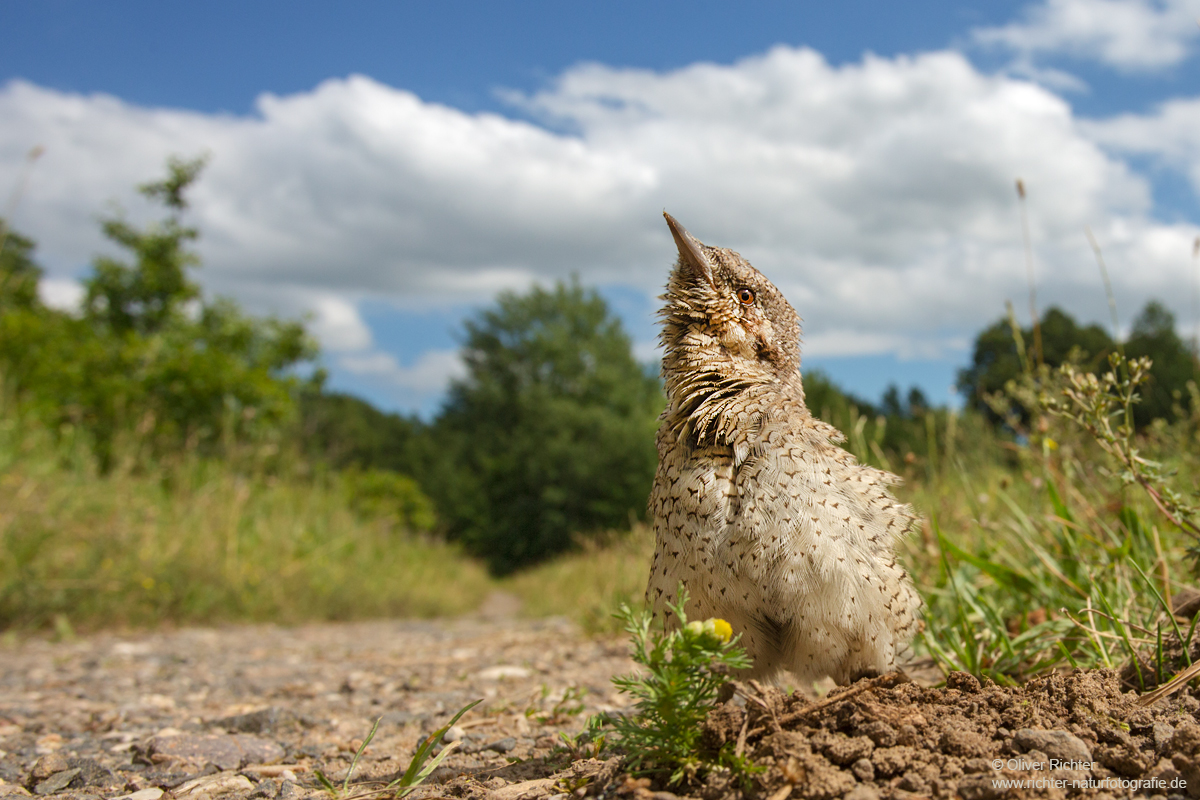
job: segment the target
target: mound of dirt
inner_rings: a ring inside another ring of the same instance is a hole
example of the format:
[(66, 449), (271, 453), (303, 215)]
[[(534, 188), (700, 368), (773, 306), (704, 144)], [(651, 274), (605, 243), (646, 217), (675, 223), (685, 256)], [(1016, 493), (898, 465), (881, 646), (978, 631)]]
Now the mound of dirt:
[[(729, 698), (709, 715), (703, 735), (712, 750), (731, 745), (763, 770), (739, 787), (729, 775), (715, 774), (673, 790), (712, 799), (744, 796), (814, 800), (922, 797), (978, 799), (989, 798), (1102, 796), (1200, 797), (1200, 701), (1189, 695), (1143, 707), (1134, 693), (1124, 692), (1114, 671), (1080, 671), (1037, 679), (1018, 687), (1003, 687), (954, 672), (944, 688), (921, 687), (892, 676), (858, 683), (817, 702), (756, 684), (734, 685)], [(653, 797), (653, 785), (648, 782), (614, 778), (605, 786), (593, 785), (592, 793)]]

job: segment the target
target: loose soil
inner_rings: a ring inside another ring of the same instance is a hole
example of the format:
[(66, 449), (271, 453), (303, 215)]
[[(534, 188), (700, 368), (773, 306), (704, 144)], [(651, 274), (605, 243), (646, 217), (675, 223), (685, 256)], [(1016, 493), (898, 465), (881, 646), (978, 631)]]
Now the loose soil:
[(1144, 708), (1113, 672), (1091, 671), (1052, 675), (1015, 688), (1000, 687), (957, 672), (940, 688), (890, 676), (835, 690), (821, 699), (754, 684), (732, 686), (703, 729), (709, 750), (725, 747), (747, 756), (760, 768), (743, 783), (724, 773), (701, 774), (671, 787), (660, 776), (630, 777), (618, 756), (600, 760), (564, 745), (559, 733), (578, 734), (589, 715), (626, 707), (609, 678), (634, 669), (623, 637), (585, 637), (568, 622), (481, 618), (455, 621), (323, 624), (288, 628), (257, 626), (97, 635), (61, 642), (31, 639), (0, 645), (0, 797), (34, 795), (77, 798), (301, 800), (328, 796), (315, 778), (319, 769), (341, 788), (355, 751), (378, 719), (378, 731), (353, 773), (346, 796), (361, 795), (402, 773), (418, 743), (472, 700), (483, 699), (451, 733), (460, 743), (414, 797), (496, 798), (510, 800), (590, 796), (663, 800), (673, 797), (803, 799), (1077, 797), (1200, 797), (1200, 703), (1189, 689)]

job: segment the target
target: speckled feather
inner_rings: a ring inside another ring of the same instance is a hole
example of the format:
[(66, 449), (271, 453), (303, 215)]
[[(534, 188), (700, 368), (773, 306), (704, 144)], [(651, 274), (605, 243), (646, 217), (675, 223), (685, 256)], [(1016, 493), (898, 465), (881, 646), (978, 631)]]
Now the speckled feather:
[(920, 599), (895, 554), (895, 543), (914, 523), (912, 508), (898, 502), (888, 488), (898, 477), (859, 463), (836, 443), (844, 438), (835, 428), (814, 418), (805, 405), (800, 370), (800, 327), (796, 312), (773, 284), (733, 250), (702, 245), (666, 214), (680, 254), (663, 297), (663, 371), (668, 399), (657, 437), (659, 465), (649, 504), (657, 541), (646, 597), (656, 614), (670, 615), (666, 608), (681, 581), (691, 596), (685, 610), (692, 618), (722, 617), (730, 622), (755, 662), (750, 677), (775, 678), (786, 670), (803, 682), (830, 676), (839, 683), (890, 670), (917, 629)]

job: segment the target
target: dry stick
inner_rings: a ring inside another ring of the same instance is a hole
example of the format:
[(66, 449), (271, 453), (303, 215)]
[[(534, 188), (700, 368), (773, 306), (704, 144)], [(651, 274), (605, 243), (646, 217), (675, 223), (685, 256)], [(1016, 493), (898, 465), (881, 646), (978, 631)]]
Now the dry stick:
[(1177, 674), (1171, 681), (1162, 685), (1153, 691), (1142, 696), (1137, 701), (1137, 705), (1148, 706), (1169, 695), (1174, 693), (1185, 685), (1193, 678), (1200, 674), (1200, 660)]
[[(1085, 226), (1085, 232), (1100, 269), (1107, 297), (1113, 329), (1113, 341), (1118, 343), (1120, 338), (1116, 303), (1115, 298), (1102, 252), (1090, 226)], [(1200, 237), (1196, 241), (1200, 245)]]
[(879, 688), (890, 688), (899, 684), (909, 682), (909, 678), (903, 672), (895, 672), (867, 679), (863, 679), (835, 696), (831, 696), (783, 716), (779, 721), (781, 726), (793, 723), (814, 713), (847, 700), (862, 693)]
[(1027, 270), (1027, 277), (1029, 285), (1031, 321), (1034, 337), (1034, 348), (1037, 354), (1037, 362), (1040, 367), (1044, 361), (1040, 323), (1037, 312), (1036, 297), (1036, 286), (1034, 268), (1033, 255), (1026, 203), (1026, 190), (1022, 179), (1018, 178), (1016, 182), (1016, 188), (1018, 195), (1023, 237), (1024, 251)]
[[(1102, 611), (1093, 608), (1092, 614), (1108, 619), (1113, 622), (1141, 632), (1145, 634), (1147, 638), (1143, 640), (1138, 640), (1134, 637), (1128, 637), (1136, 641), (1147, 642), (1153, 641), (1154, 632), (1145, 627)], [(1114, 639), (1122, 639), (1123, 637), (1118, 634), (1101, 632), (1097, 631), (1102, 635), (1106, 635)]]

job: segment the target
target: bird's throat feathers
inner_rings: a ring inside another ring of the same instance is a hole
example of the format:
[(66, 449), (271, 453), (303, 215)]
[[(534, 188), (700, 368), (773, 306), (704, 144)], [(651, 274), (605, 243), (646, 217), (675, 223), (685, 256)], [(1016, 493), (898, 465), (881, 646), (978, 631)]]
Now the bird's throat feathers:
[(663, 324), (661, 339), (664, 350), (662, 373), (669, 403), (667, 415), (683, 435), (697, 445), (708, 442), (735, 445), (762, 425), (771, 409), (785, 405), (803, 405), (804, 396), (797, 355), (794, 361), (787, 359), (783, 365), (764, 352), (778, 333), (769, 319), (748, 321), (705, 283), (697, 284), (685, 270), (677, 268), (672, 275), (660, 314)]
[(719, 441), (743, 440), (748, 427), (760, 426), (770, 408), (783, 404), (803, 407), (803, 391), (800, 376), (800, 322), (793, 308), (776, 286), (735, 251), (702, 244), (668, 214), (664, 214), (678, 247), (678, 259), (670, 276), (660, 316), (663, 324), (661, 342), (665, 350), (662, 371), (670, 404), (667, 413), (671, 425), (684, 425), (697, 443), (714, 438)]

